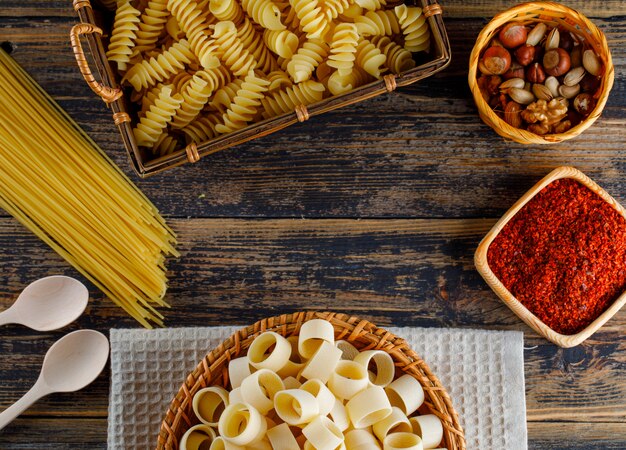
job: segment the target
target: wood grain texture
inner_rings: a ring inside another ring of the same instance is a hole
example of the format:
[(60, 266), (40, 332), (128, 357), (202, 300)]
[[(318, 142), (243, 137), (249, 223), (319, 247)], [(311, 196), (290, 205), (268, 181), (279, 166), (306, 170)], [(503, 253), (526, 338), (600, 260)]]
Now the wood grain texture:
[[(467, 61), (476, 36), (492, 15), (518, 2), (500, 0), (442, 1), (453, 52), (453, 64), (441, 74), (412, 86), (332, 113), (142, 182), (131, 171), (121, 140), (105, 105), (93, 95), (80, 76), (69, 45), (69, 30), (76, 20), (69, 0), (4, 0), (0, 9), (0, 42), (8, 42), (16, 59), (39, 81), (160, 208), (180, 235), (182, 257), (169, 263), (171, 286), (167, 297), (174, 307), (166, 312), (168, 326), (247, 324), (266, 316), (303, 309), (335, 309), (369, 318), (381, 326), (432, 326), (524, 330), (529, 449), (626, 449), (626, 311), (621, 311), (582, 346), (562, 350), (539, 337), (527, 327), (491, 292), (472, 266), (473, 253), (483, 235), (524, 192), (555, 167), (568, 163), (582, 170), (622, 203), (626, 203), (626, 132), (626, 49), (626, 10), (621, 0), (567, 2), (587, 15), (607, 34), (616, 68), (616, 83), (602, 118), (580, 137), (562, 144), (539, 148), (505, 142), (479, 120), (466, 83)], [(105, 449), (109, 377), (107, 368), (94, 384), (76, 394), (57, 394), (42, 400), (0, 434), (0, 449)], [(133, 327), (134, 323), (91, 286), (92, 302), (78, 323), (55, 333), (35, 333), (16, 325), (0, 328), (0, 410), (12, 403), (34, 383), (45, 351), (64, 333), (79, 328), (94, 328), (106, 333), (111, 327)], [(25, 285), (38, 277), (60, 273), (77, 277), (75, 270), (0, 210), (0, 309), (6, 308)]]
[[(380, 326), (443, 326), (524, 330), (526, 334), (527, 413), (529, 421), (556, 420), (587, 422), (623, 422), (626, 409), (626, 343), (620, 334), (626, 325), (626, 311), (621, 312), (586, 343), (573, 349), (561, 349), (542, 339), (520, 322), (513, 313), (496, 298), (472, 267), (472, 256), (477, 242), (493, 224), (491, 219), (409, 220), (299, 220), (182, 219), (169, 221), (180, 236), (181, 259), (170, 263), (171, 286), (167, 298), (174, 308), (166, 313), (169, 326), (194, 326), (227, 323), (248, 324), (266, 316), (305, 309), (315, 310), (334, 309), (368, 318)], [(0, 305), (7, 305), (29, 279), (59, 272), (75, 276), (74, 272), (65, 268), (61, 259), (10, 219), (0, 219), (0, 247), (5, 249), (0, 264), (4, 267), (21, 267), (26, 269), (0, 275)], [(35, 381), (37, 368), (46, 349), (62, 332), (36, 334), (17, 326), (6, 328), (12, 339), (0, 341), (0, 351), (8, 360), (0, 365), (0, 380), (10, 379), (16, 391), (24, 392)], [(86, 390), (73, 395), (60, 394), (44, 400), (29, 410), (28, 415), (106, 415), (108, 378), (104, 375)], [(133, 322), (92, 289), (92, 301), (86, 315), (73, 327), (95, 327), (99, 329), (133, 326)], [(16, 398), (13, 391), (0, 390), (0, 408)]]

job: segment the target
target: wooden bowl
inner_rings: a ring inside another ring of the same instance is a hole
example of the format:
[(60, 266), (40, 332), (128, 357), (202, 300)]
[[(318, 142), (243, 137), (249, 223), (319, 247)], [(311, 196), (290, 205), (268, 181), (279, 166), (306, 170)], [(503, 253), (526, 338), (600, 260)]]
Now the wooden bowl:
[(563, 166), (554, 170), (541, 180), (520, 198), (500, 219), (481, 241), (475, 253), (475, 265), (478, 271), (492, 289), (509, 308), (528, 325), (538, 333), (550, 341), (564, 348), (572, 347), (580, 344), (594, 333), (615, 314), (626, 302), (626, 292), (622, 293), (607, 309), (585, 328), (576, 334), (568, 335), (558, 333), (547, 325), (526, 308), (504, 285), (496, 276), (489, 266), (487, 256), (489, 246), (511, 219), (516, 215), (518, 211), (546, 186), (558, 179), (569, 178), (576, 180), (598, 195), (626, 219), (626, 210), (602, 188), (580, 171), (572, 167)]
[(177, 449), (179, 440), (188, 429), (198, 422), (192, 410), (192, 398), (198, 390), (211, 385), (228, 386), (228, 374), (227, 367), (230, 360), (245, 355), (253, 339), (264, 331), (273, 331), (286, 337), (297, 335), (303, 323), (313, 319), (323, 319), (329, 321), (335, 329), (335, 338), (349, 341), (360, 350), (371, 349), (379, 349), (389, 353), (398, 369), (413, 376), (422, 384), (425, 394), (425, 404), (430, 413), (437, 415), (442, 421), (444, 434), (441, 446), (451, 450), (466, 450), (464, 434), (449, 395), (425, 362), (407, 345), (406, 341), (366, 321), (353, 316), (329, 312), (299, 312), (261, 320), (252, 325), (240, 330), (209, 353), (188, 376), (173, 400), (162, 423), (157, 443), (157, 449)]
[[(471, 53), (468, 77), (468, 82), (480, 115), (483, 121), (503, 137), (524, 144), (542, 144), (557, 143), (577, 136), (591, 126), (601, 114), (607, 100), (614, 81), (614, 68), (609, 48), (604, 34), (590, 21), (582, 14), (564, 5), (551, 2), (531, 2), (518, 5), (495, 16), (481, 32)], [(499, 117), (484, 99), (478, 86), (477, 79), (478, 64), (483, 52), (504, 24), (514, 21), (528, 25), (542, 22), (551, 27), (563, 27), (580, 39), (584, 39), (587, 48), (591, 47), (599, 57), (604, 67), (604, 71), (599, 88), (594, 96), (597, 101), (596, 106), (586, 119), (566, 132), (558, 134), (538, 135), (529, 131), (513, 127)]]

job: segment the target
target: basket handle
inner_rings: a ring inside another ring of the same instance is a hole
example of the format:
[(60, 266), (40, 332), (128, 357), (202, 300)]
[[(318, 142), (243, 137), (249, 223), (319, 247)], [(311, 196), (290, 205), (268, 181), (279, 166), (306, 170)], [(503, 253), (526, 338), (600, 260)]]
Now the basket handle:
[(78, 23), (71, 28), (70, 35), (70, 39), (72, 48), (80, 71), (89, 87), (107, 103), (110, 103), (118, 99), (122, 96), (122, 90), (118, 88), (112, 88), (104, 85), (96, 80), (89, 67), (80, 40), (80, 36), (84, 34), (91, 34), (96, 33), (102, 35), (102, 30), (98, 27), (89, 23)]

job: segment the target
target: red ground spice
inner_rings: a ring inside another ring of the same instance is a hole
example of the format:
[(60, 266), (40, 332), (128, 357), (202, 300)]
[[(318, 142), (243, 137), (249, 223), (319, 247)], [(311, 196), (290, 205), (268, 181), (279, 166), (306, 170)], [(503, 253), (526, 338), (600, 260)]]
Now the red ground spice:
[(505, 226), (488, 248), (488, 262), (491, 269), (509, 291), (534, 314), (552, 329), (563, 334), (575, 334), (587, 326), (603, 312), (626, 288), (626, 220), (597, 194), (573, 179), (559, 179), (549, 184), (527, 203)]

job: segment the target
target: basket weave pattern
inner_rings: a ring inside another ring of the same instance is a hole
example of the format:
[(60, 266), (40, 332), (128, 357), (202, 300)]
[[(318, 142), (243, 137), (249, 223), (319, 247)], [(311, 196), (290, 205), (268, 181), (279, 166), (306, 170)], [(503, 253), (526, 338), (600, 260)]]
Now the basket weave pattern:
[(178, 449), (178, 442), (187, 429), (198, 422), (192, 410), (192, 398), (198, 390), (211, 385), (227, 386), (229, 381), (227, 368), (230, 360), (245, 355), (254, 338), (265, 331), (271, 330), (286, 337), (298, 334), (303, 323), (313, 319), (323, 319), (329, 321), (335, 329), (335, 338), (349, 341), (360, 350), (379, 349), (389, 353), (400, 371), (414, 376), (423, 386), (425, 393), (425, 404), (432, 414), (437, 415), (442, 421), (444, 429), (444, 439), (441, 445), (450, 450), (466, 450), (464, 434), (449, 395), (425, 362), (412, 350), (404, 340), (383, 329), (377, 327), (370, 322), (353, 316), (329, 312), (299, 312), (260, 320), (254, 324), (238, 331), (203, 358), (194, 371), (190, 373), (173, 400), (163, 420), (158, 438), (157, 449)]
[[(560, 142), (577, 136), (591, 126), (601, 114), (607, 100), (614, 81), (614, 68), (609, 48), (604, 34), (590, 21), (582, 14), (564, 5), (552, 2), (530, 2), (522, 4), (496, 15), (480, 33), (470, 56), (468, 82), (482, 120), (499, 134), (505, 138), (524, 144), (544, 144)], [(513, 127), (498, 116), (484, 99), (478, 86), (477, 79), (478, 63), (483, 51), (487, 47), (503, 25), (513, 21), (520, 22), (526, 25), (530, 25), (542, 22), (551, 27), (560, 27), (566, 29), (579, 39), (584, 39), (587, 46), (591, 47), (600, 58), (604, 68), (600, 86), (595, 96), (597, 102), (596, 106), (589, 116), (579, 124), (564, 133), (541, 136), (526, 130)]]

